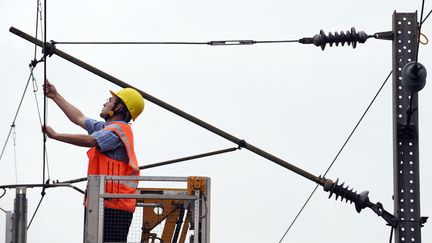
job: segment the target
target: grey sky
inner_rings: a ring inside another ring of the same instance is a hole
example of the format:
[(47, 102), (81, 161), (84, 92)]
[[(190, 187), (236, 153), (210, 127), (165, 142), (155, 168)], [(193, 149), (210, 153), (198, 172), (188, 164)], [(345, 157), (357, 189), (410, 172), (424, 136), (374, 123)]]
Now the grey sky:
[[(187, 112), (316, 175), (323, 174), (391, 69), (391, 41), (369, 39), (355, 49), (348, 47), (327, 47), (325, 51), (311, 45), (289, 44), (267, 44), (248, 46), (166, 46), (161, 45), (97, 46), (57, 45), (58, 48)], [(421, 1), (340, 1), (225, 1), (85, 1), (48, 1), (48, 39), (58, 41), (199, 41), (245, 39), (262, 40), (281, 40), (311, 37), (323, 29), (328, 32), (349, 30), (352, 26), (369, 34), (392, 30), (392, 11), (405, 12), (420, 11)], [(212, 177), (212, 215), (211, 242), (278, 242), (314, 187), (314, 183), (246, 150), (241, 150), (229, 154), (143, 171), (141, 175), (182, 176), (199, 175)], [(390, 80), (328, 175), (332, 179), (338, 178), (358, 191), (369, 190), (371, 202), (381, 202), (388, 211), (393, 212), (391, 85)], [(388, 242), (390, 228), (368, 208), (357, 215), (353, 205), (327, 199), (328, 195), (320, 188), (283, 242)], [(144, 113), (133, 125), (136, 143), (135, 148), (141, 165), (231, 147), (235, 145), (147, 101)], [(8, 29), (11, 25), (34, 36), (35, 30), (36, 1), (10, 1), (0, 0), (1, 74), (3, 82), (0, 140), (2, 146), (8, 132), (29, 74), (28, 64), (33, 57), (34, 45), (10, 33)], [(82, 195), (70, 189), (50, 189), (28, 233), (28, 242), (79, 242), (82, 238)], [(90, 117), (97, 118), (103, 102), (109, 95), (108, 89), (118, 90), (116, 86), (54, 55), (48, 62), (48, 77), (63, 95)], [(16, 155), (19, 183), (40, 183), (42, 179), (42, 138), (33, 92), (28, 90), (16, 123)], [(419, 97), (421, 190), (422, 216), (432, 216), (431, 178), (432, 115), (431, 88), (428, 82)], [(85, 176), (87, 165), (85, 149), (50, 140), (47, 144), (51, 179), (66, 180)], [(1, 161), (0, 184), (15, 184), (14, 147), (11, 139)], [(73, 125), (53, 103), (48, 104), (48, 123), (60, 132), (83, 132)], [(432, 61), (430, 45), (421, 45), (419, 60), (428, 70)], [(28, 189), (29, 216), (33, 213), (40, 196), (40, 189)], [(12, 210), (15, 191), (9, 190), (0, 201), (0, 208)], [(423, 243), (432, 241), (432, 227), (427, 223), (422, 231)], [(43, 81), (43, 64), (34, 69), (39, 88)], [(432, 20), (428, 19), (422, 30), (427, 35), (432, 32)], [(4, 229), (4, 214), (0, 212), (0, 233)], [(40, 106), (43, 101), (41, 90), (36, 93)], [(427, 1), (425, 11), (431, 8)]]

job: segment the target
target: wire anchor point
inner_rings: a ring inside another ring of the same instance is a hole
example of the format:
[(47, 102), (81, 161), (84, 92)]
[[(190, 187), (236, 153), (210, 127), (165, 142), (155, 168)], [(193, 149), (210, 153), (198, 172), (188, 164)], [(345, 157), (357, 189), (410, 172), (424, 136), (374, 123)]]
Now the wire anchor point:
[(341, 201), (346, 200), (346, 202), (354, 203), (357, 212), (360, 213), (362, 209), (363, 209), (371, 204), (368, 197), (369, 191), (364, 191), (359, 194), (348, 187), (348, 186), (344, 187), (344, 181), (340, 184), (338, 184), (339, 180), (338, 178), (334, 183), (332, 180), (326, 180), (325, 184), (323, 185), (324, 189), (324, 191), (326, 191), (330, 193), (329, 198), (331, 198), (333, 194), (336, 195), (335, 201), (336, 200), (340, 197), (341, 197)]
[(43, 48), (42, 53), (44, 53), (44, 57), (48, 56), (51, 57), (56, 51), (55, 41), (51, 40), (50, 42), (45, 42)]
[(395, 216), (386, 211), (383, 206), (381, 202), (374, 203), (370, 202), (368, 195), (370, 191), (365, 191), (358, 193), (349, 188), (348, 186), (344, 187), (344, 182), (338, 185), (339, 179), (334, 182), (332, 180), (319, 176), (320, 180), (324, 182), (323, 185), (324, 191), (330, 192), (329, 199), (334, 193), (336, 196), (336, 201), (340, 196), (342, 202), (344, 198), (348, 202), (352, 203), (354, 202), (356, 210), (360, 214), (361, 210), (367, 207), (371, 208), (378, 216), (383, 218), (387, 223), (387, 224), (392, 226), (396, 226), (398, 221)]

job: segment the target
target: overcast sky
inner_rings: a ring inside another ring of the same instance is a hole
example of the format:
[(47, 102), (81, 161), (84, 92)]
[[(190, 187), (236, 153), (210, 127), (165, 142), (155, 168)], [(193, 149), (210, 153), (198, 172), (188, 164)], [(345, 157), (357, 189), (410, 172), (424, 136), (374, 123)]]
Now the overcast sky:
[[(370, 39), (364, 44), (359, 44), (355, 50), (350, 47), (327, 47), (325, 51), (315, 46), (295, 43), (240, 46), (118, 45), (57, 45), (60, 49), (231, 134), (267, 151), (317, 176), (324, 173), (392, 68), (392, 42)], [(353, 1), (331, 0), (284, 1), (280, 0), (256, 1), (199, 1), (195, 0), (165, 1), (47, 1), (47, 40), (64, 41), (198, 41), (247, 39), (260, 40), (287, 40), (314, 36), (321, 29), (327, 31), (345, 31), (353, 27), (368, 34), (392, 30), (392, 12), (420, 12), (422, 1)], [(211, 242), (278, 242), (315, 186), (312, 182), (245, 149), (228, 154), (142, 171), (141, 175), (164, 176), (208, 176), (212, 179), (211, 212)], [(381, 202), (388, 211), (393, 213), (392, 105), (390, 80), (328, 174), (331, 179), (339, 178), (358, 191), (368, 190), (371, 202)], [(331, 199), (320, 187), (283, 242), (388, 242), (390, 230), (384, 221), (367, 208), (358, 215), (353, 205)], [(137, 155), (141, 165), (232, 147), (236, 145), (147, 101), (145, 111), (133, 125)], [(0, 142), (3, 147), (29, 75), (29, 64), (34, 55), (34, 45), (9, 32), (9, 27), (13, 26), (31, 35), (35, 35), (36, 1), (0, 1), (0, 72), (3, 84), (1, 99), (2, 119), (0, 126)], [(42, 183), (42, 139), (33, 88), (29, 87), (15, 124), (16, 138), (11, 137), (1, 160), (0, 184), (29, 183)], [(81, 242), (83, 225), (82, 195), (72, 189), (48, 189), (40, 209), (28, 233), (28, 242)], [(116, 86), (57, 56), (52, 56), (47, 63), (47, 75), (64, 97), (81, 109), (88, 117), (97, 118), (110, 89), (117, 90)], [(428, 82), (419, 97), (421, 191), (422, 216), (432, 216), (431, 176), (432, 166), (432, 90)], [(49, 177), (53, 180), (67, 180), (85, 176), (87, 166), (86, 149), (48, 139)], [(60, 110), (49, 100), (47, 112), (48, 124), (60, 132), (83, 133), (82, 129), (71, 124)], [(34, 211), (40, 198), (40, 189), (27, 189), (29, 218)], [(43, 65), (39, 64), (34, 71), (38, 89), (36, 94), (42, 112), (43, 96), (40, 88), (43, 81)], [(421, 45), (419, 59), (429, 70), (432, 62), (430, 45)], [(0, 200), (0, 208), (13, 211), (14, 190), (9, 190)], [(428, 222), (422, 230), (423, 242), (432, 242), (432, 226)], [(421, 31), (427, 35), (432, 34), (432, 20), (428, 18)], [(4, 232), (5, 214), (0, 213), (0, 232)], [(425, 11), (430, 12), (430, 2), (426, 2)], [(15, 160), (19, 177), (15, 177)], [(0, 243), (5, 237), (0, 233)]]

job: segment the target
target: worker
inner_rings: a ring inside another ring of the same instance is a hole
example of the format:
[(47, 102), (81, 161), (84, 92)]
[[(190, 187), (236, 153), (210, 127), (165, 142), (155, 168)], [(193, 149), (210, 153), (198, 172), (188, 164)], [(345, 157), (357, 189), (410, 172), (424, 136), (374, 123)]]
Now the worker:
[[(71, 104), (62, 96), (59, 93), (54, 85), (48, 81), (44, 85), (44, 90), (47, 96), (54, 101), (70, 120), (70, 121), (86, 130), (89, 134), (77, 134), (57, 133), (54, 129), (49, 126), (45, 126), (44, 130), (48, 137), (59, 141), (79, 146), (88, 147), (92, 148), (87, 153), (89, 159), (87, 175), (139, 176), (139, 169), (134, 149), (133, 136), (130, 124), (130, 119), (134, 120), (140, 115), (144, 108), (144, 100), (140, 93), (134, 89), (130, 88), (124, 88), (117, 92), (111, 92), (111, 96), (103, 105), (100, 115), (105, 121), (98, 121), (88, 118), (77, 108)], [(136, 203), (136, 199), (106, 199), (104, 205), (104, 242), (126, 242), (128, 233)], [(135, 194), (138, 183), (138, 181), (118, 181), (108, 180), (105, 184), (105, 192), (125, 194)]]

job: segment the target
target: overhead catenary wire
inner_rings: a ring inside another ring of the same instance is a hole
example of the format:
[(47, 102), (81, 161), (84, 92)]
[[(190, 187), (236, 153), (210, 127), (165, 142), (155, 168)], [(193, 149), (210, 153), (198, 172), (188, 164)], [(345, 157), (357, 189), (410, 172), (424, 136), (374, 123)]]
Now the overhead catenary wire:
[(345, 32), (344, 31), (326, 34), (322, 29), (319, 34), (317, 34), (312, 37), (304, 37), (299, 39), (285, 40), (270, 40), (258, 41), (247, 39), (249, 40), (221, 40), (201, 42), (168, 41), (146, 41), (148, 42), (140, 41), (68, 41), (56, 41), (52, 40), (49, 42), (53, 45), (60, 44), (76, 44), (81, 45), (85, 44), (94, 45), (140, 45), (138, 44), (147, 45), (202, 45), (219, 46), (242, 45), (265, 44), (288, 43), (313, 44), (320, 47), (323, 51), (326, 45), (333, 46), (333, 45), (338, 46), (339, 45), (343, 46), (346, 44), (356, 49), (357, 43), (365, 43), (370, 38), (383, 39), (387, 39), (387, 36), (382, 36), (383, 32), (376, 33), (373, 35), (369, 35), (362, 31), (357, 32), (353, 26), (351, 29)]
[(183, 41), (56, 41), (52, 40), (51, 42), (52, 44), (67, 45), (127, 45), (208, 45), (212, 46), (229, 45), (249, 45), (258, 44), (291, 43), (295, 43), (300, 41), (298, 40), (265, 40), (261, 41), (249, 40), (217, 40), (201, 42), (197, 42), (189, 41), (191, 42)]
[[(45, 179), (46, 166), (48, 165), (47, 158), (46, 138), (45, 129), (46, 124), (47, 120), (47, 99), (45, 89), (44, 92), (44, 113), (43, 124), (40, 124), (44, 127), (42, 135), (43, 137), (43, 168), (42, 182), (44, 185), (48, 183), (49, 179), (46, 182)], [(46, 194), (45, 189), (47, 187), (42, 187), (41, 193), (41, 197), (37, 206), (35, 210), (32, 215), (31, 219), (27, 227), (27, 231), (28, 230), (35, 217)], [(43, 37), (44, 43), (47, 38), (46, 36), (47, 32), (46, 30), (47, 26), (46, 17), (46, 0), (44, 0), (44, 6), (43, 16), (44, 14), (43, 23), (43, 28), (41, 25), (41, 30)], [(47, 56), (45, 52), (45, 43), (43, 49), (44, 51), (42, 60), (44, 64), (44, 83), (47, 79), (47, 60)], [(38, 103), (37, 98), (35, 94), (36, 105), (40, 122), (41, 122), (41, 117)], [(41, 10), (40, 0), (38, 0), (36, 15), (38, 17)], [(37, 21), (36, 22), (36, 35), (37, 37), (38, 30), (37, 25), (38, 27), (38, 18), (36, 17)], [(33, 85), (35, 85), (35, 79), (32, 71), (31, 76), (33, 81)], [(36, 53), (37, 45), (35, 45), (35, 52), (34, 61), (36, 61)], [(48, 179), (49, 177), (49, 168), (48, 170)], [(33, 87), (34, 92), (35, 93), (35, 87)], [(42, 14), (39, 16), (42, 17)]]
[[(33, 92), (34, 96), (36, 105), (37, 112), (41, 128), (43, 125), (43, 123), (40, 109), (39, 102), (37, 97), (38, 85), (36, 79), (32, 72), (32, 76)], [(50, 170), (48, 154), (48, 149), (46, 148), (44, 152), (45, 152), (46, 164), (46, 170), (48, 178), (50, 178)]]
[[(390, 71), (386, 78), (367, 107), (349, 135), (341, 147), (323, 175), (325, 177), (332, 167), (348, 143), (354, 133), (357, 129), (360, 124), (375, 101), (378, 96), (381, 92), (390, 77), (391, 77), (392, 71)], [(297, 220), (312, 197), (316, 191), (319, 185), (316, 185), (309, 196), (308, 197), (291, 223), (283, 235), (279, 242), (280, 243), (282, 242), (285, 237)]]
[(0, 185), (0, 189), (2, 190), (7, 189), (12, 189), (21, 187), (28, 188), (39, 188), (37, 187), (46, 188), (51, 188), (66, 187), (71, 188), (83, 194), (84, 194), (84, 191), (79, 188), (75, 186), (71, 185), (71, 183), (59, 183), (61, 182), (55, 183), (49, 183), (49, 181), (46, 182), (42, 184), (14, 184), (4, 185)]
[[(216, 155), (235, 151), (241, 148), (237, 147), (233, 147), (231, 148), (230, 148), (203, 153), (185, 157), (169, 160), (161, 162), (153, 163), (139, 167), (140, 170), (148, 169), (173, 164), (197, 159)], [(87, 177), (82, 177), (84, 178), (80, 178), (61, 182), (62, 183), (71, 183), (69, 184), (75, 183), (82, 182), (87, 180)]]
[(423, 25), (425, 21), (426, 21), (431, 14), (432, 12), (432, 10), (430, 10), (428, 14), (426, 16), (420, 23), (422, 25)]
[[(44, 88), (43, 92), (44, 96), (44, 101), (43, 122), (43, 127), (44, 125), (43, 134), (43, 176), (42, 183), (45, 183), (45, 176), (46, 156), (46, 146), (47, 136), (45, 130), (46, 132), (47, 114), (47, 104), (48, 106), (46, 91)], [(44, 0), (44, 12), (43, 10), (44, 17), (43, 21), (45, 30), (43, 34), (43, 55), (44, 71), (43, 69), (44, 75), (44, 83), (46, 86), (47, 78), (47, 57), (48, 55), (46, 51), (47, 29), (47, 0)], [(44, 194), (44, 190), (43, 189), (42, 194)]]

